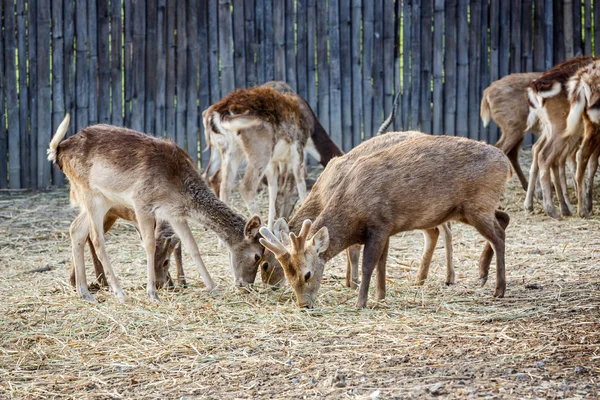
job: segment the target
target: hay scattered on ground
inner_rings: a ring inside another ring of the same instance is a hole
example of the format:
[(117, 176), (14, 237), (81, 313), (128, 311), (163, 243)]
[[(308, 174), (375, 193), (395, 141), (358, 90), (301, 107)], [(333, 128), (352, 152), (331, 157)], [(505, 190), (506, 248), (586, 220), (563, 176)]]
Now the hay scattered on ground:
[[(377, 305), (372, 294), (367, 310), (355, 311), (356, 292), (343, 286), (345, 260), (340, 256), (328, 264), (317, 310), (307, 312), (297, 310), (291, 291), (273, 291), (258, 284), (254, 292), (243, 294), (232, 288), (225, 250), (218, 248), (216, 236), (196, 225), (195, 234), (205, 262), (221, 288), (219, 295), (204, 293), (199, 275), (189, 258), (184, 259), (190, 288), (160, 292), (161, 304), (155, 305), (145, 299), (144, 254), (134, 228), (121, 222), (107, 236), (109, 254), (130, 302), (120, 305), (109, 292), (97, 292), (98, 304), (82, 303), (68, 283), (70, 247), (67, 229), (76, 212), (69, 208), (66, 189), (39, 193), (0, 193), (0, 264), (3, 274), (0, 290), (0, 397), (39, 398), (174, 398), (184, 396), (203, 398), (374, 397), (527, 397), (599, 397), (600, 361), (600, 201), (597, 194), (594, 218), (586, 221), (576, 217), (554, 222), (539, 211), (531, 216), (521, 211), (524, 194), (516, 182), (512, 182), (502, 204), (513, 218), (507, 232), (507, 298), (493, 299), (494, 275), (483, 289), (477, 286), (477, 261), (484, 242), (469, 226), (453, 225), (457, 284), (449, 288), (444, 285), (445, 268), (442, 238), (435, 253), (429, 279), (423, 288), (413, 286), (423, 242), (420, 232), (401, 234), (392, 239), (388, 269), (388, 297)], [(87, 256), (88, 276), (92, 276), (91, 262)], [(28, 273), (37, 267), (50, 271)], [(237, 210), (244, 211), (237, 198)]]

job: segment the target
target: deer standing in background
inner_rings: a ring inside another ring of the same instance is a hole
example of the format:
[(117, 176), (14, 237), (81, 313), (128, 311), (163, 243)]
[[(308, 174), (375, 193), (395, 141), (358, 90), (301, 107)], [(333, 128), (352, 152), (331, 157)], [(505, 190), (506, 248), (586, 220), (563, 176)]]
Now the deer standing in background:
[[(377, 299), (383, 298), (386, 262), (390, 236), (403, 231), (432, 229), (453, 219), (474, 226), (488, 242), (480, 259), (480, 277), (483, 284), (487, 281), (492, 254), (496, 255), (497, 266), (496, 297), (504, 297), (506, 286), (504, 265), (505, 243), (505, 229), (509, 219), (507, 214), (496, 209), (511, 172), (510, 163), (502, 151), (486, 144), (463, 138), (425, 135), (391, 146), (386, 149), (357, 160), (338, 184), (331, 188), (328, 184), (320, 185), (325, 172), (321, 176), (307, 199), (289, 223), (295, 226), (303, 220), (299, 236), (293, 232), (278, 239), (268, 228), (260, 228), (261, 243), (274, 254), (283, 268), (286, 278), (294, 290), (300, 307), (310, 307), (314, 305), (326, 262), (343, 250), (355, 244), (364, 244), (361, 282), (357, 307), (366, 307), (370, 280), (376, 265), (378, 270)], [(313, 222), (303, 217), (315, 205), (319, 207), (321, 195), (328, 201)]]
[(132, 130), (106, 125), (95, 125), (84, 129), (63, 141), (70, 119), (68, 113), (49, 144), (48, 159), (56, 163), (69, 179), (71, 186), (71, 198), (82, 210), (71, 225), (70, 229), (77, 290), (80, 297), (90, 301), (96, 301), (87, 288), (84, 260), (84, 245), (89, 235), (100, 261), (106, 270), (110, 288), (119, 300), (126, 301), (126, 296), (120, 285), (109, 261), (104, 244), (104, 222), (107, 212), (114, 207), (126, 207), (134, 211), (147, 257), (147, 294), (151, 300), (158, 301), (154, 263), (156, 244), (154, 226), (157, 218), (169, 223), (198, 268), (207, 289), (213, 291), (216, 287), (202, 260), (196, 243), (187, 223), (190, 218), (196, 219), (215, 232), (229, 247), (231, 267), (236, 285), (243, 286), (254, 281), (263, 249), (258, 242), (257, 234), (261, 223), (258, 216), (253, 217), (247, 222), (217, 198), (207, 187), (190, 156), (173, 142), (142, 134)]
[[(527, 87), (531, 81), (541, 76), (541, 72), (533, 72), (529, 73), (514, 73), (497, 80), (484, 90), (480, 108), (480, 114), (484, 127), (488, 126), (490, 119), (494, 120), (501, 130), (501, 137), (495, 145), (507, 155), (524, 190), (527, 191), (528, 183), (519, 163), (519, 151), (522, 145), (527, 130), (527, 122), (529, 107), (525, 97)], [(542, 132), (542, 125), (536, 121), (529, 130), (538, 137)]]

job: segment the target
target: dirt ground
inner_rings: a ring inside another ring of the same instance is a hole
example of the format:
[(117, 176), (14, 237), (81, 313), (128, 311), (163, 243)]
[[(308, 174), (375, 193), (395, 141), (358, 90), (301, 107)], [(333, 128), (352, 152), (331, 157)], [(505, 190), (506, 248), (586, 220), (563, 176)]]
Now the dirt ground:
[[(340, 255), (328, 264), (317, 308), (309, 312), (297, 310), (291, 290), (275, 291), (258, 284), (253, 292), (242, 294), (232, 287), (226, 251), (217, 247), (216, 235), (195, 224), (194, 231), (207, 267), (220, 286), (218, 295), (204, 292), (199, 274), (188, 257), (184, 258), (190, 288), (160, 291), (161, 303), (155, 306), (145, 298), (145, 255), (132, 226), (121, 222), (107, 235), (108, 253), (130, 300), (122, 305), (108, 292), (97, 292), (98, 304), (81, 302), (68, 283), (70, 251), (68, 227), (76, 212), (69, 207), (67, 189), (37, 193), (0, 193), (0, 398), (321, 398), (599, 398), (600, 394), (600, 200), (596, 190), (594, 217), (588, 221), (573, 217), (556, 222), (542, 214), (538, 201), (534, 215), (523, 212), (524, 191), (512, 181), (501, 205), (513, 218), (507, 232), (507, 296), (503, 299), (493, 299), (494, 273), (485, 287), (478, 287), (477, 261), (484, 242), (471, 227), (453, 224), (457, 285), (445, 287), (444, 243), (440, 238), (428, 280), (422, 288), (413, 285), (423, 243), (421, 232), (402, 233), (392, 239), (388, 264), (388, 295), (384, 302), (376, 303), (372, 292), (368, 310), (355, 311), (356, 292), (343, 286), (346, 260)], [(234, 207), (245, 212), (237, 196)], [(91, 260), (87, 258), (88, 277), (92, 275)], [(28, 272), (45, 266), (46, 272)]]

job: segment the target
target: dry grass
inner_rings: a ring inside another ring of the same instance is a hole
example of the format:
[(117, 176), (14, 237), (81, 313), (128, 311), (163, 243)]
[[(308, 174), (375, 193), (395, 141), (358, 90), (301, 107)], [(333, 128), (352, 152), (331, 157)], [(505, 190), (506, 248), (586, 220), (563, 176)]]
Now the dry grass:
[[(108, 235), (108, 251), (130, 300), (120, 305), (109, 292), (97, 292), (98, 304), (82, 303), (68, 284), (70, 248), (67, 229), (76, 212), (68, 208), (68, 195), (64, 189), (41, 193), (5, 193), (0, 195), (0, 264), (3, 275), (0, 290), (0, 397), (35, 398), (196, 398), (381, 397), (480, 397), (507, 398), (546, 397), (597, 398), (600, 394), (600, 205), (597, 194), (595, 216), (591, 221), (572, 218), (554, 222), (543, 214), (528, 215), (522, 211), (523, 191), (512, 182), (502, 204), (513, 217), (507, 233), (507, 298), (492, 299), (494, 277), (484, 289), (477, 286), (477, 261), (484, 242), (470, 227), (455, 225), (455, 260), (458, 284), (444, 287), (443, 239), (437, 249), (429, 279), (423, 288), (412, 286), (423, 245), (419, 231), (393, 237), (388, 268), (388, 298), (359, 313), (353, 308), (357, 293), (343, 286), (345, 260), (340, 256), (329, 264), (316, 311), (304, 312), (297, 309), (290, 291), (276, 292), (259, 285), (253, 293), (242, 294), (231, 288), (226, 252), (218, 248), (215, 236), (198, 227), (195, 231), (206, 264), (220, 286), (220, 294), (212, 295), (202, 291), (199, 275), (188, 258), (184, 259), (191, 287), (162, 292), (159, 306), (145, 300), (144, 253), (133, 228), (122, 222)], [(48, 266), (49, 272), (27, 273), (31, 269)]]

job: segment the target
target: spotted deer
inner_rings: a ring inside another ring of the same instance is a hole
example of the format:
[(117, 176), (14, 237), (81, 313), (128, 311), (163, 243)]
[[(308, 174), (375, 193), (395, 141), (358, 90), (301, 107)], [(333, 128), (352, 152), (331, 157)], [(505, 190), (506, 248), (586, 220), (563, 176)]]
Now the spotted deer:
[[(514, 73), (497, 80), (484, 90), (479, 113), (485, 128), (492, 119), (500, 128), (501, 136), (496, 145), (507, 155), (524, 190), (527, 191), (528, 183), (519, 163), (519, 151), (522, 145), (527, 129), (527, 121), (529, 109), (525, 96), (526, 90), (530, 82), (540, 76), (541, 72), (533, 72), (529, 73)], [(535, 121), (530, 130), (534, 135), (539, 136), (542, 130), (541, 124)]]
[(298, 104), (296, 97), (290, 94), (279, 92), (269, 87), (258, 87), (247, 89), (239, 89), (225, 96), (222, 100), (211, 106), (203, 113), (206, 141), (209, 148), (215, 145), (220, 152), (221, 164), (210, 162), (208, 176), (214, 175), (214, 169), (220, 169), (221, 173), (219, 196), (223, 202), (228, 203), (236, 173), (241, 163), (247, 159), (247, 166), (240, 188), (243, 200), (251, 213), (258, 214), (258, 207), (255, 201), (256, 193), (262, 177), (266, 176), (268, 182), (269, 208), (268, 226), (272, 227), (275, 217), (275, 208), (281, 165), (292, 172), (300, 200), (304, 200), (306, 196), (304, 161), (304, 149), (309, 137), (309, 124)]
[[(592, 208), (592, 198), (594, 177), (598, 167), (598, 160), (600, 153), (600, 57), (593, 62), (579, 69), (570, 79), (568, 83), (568, 91), (570, 107), (566, 130), (563, 136), (567, 137), (578, 134), (583, 124), (583, 138), (580, 150), (577, 154), (577, 167), (575, 177), (577, 193), (579, 215), (586, 218), (590, 216)], [(589, 164), (588, 178), (584, 183), (584, 174)]]
[(89, 235), (100, 261), (105, 269), (110, 288), (119, 300), (125, 301), (126, 297), (111, 266), (105, 249), (103, 224), (107, 213), (112, 207), (126, 207), (134, 211), (147, 258), (147, 294), (152, 301), (159, 301), (156, 289), (155, 258), (156, 243), (154, 229), (156, 219), (168, 222), (197, 266), (207, 290), (214, 290), (216, 286), (202, 260), (196, 243), (186, 220), (194, 218), (216, 233), (228, 245), (235, 285), (242, 286), (254, 281), (263, 249), (258, 240), (258, 230), (261, 224), (259, 216), (255, 216), (247, 221), (221, 201), (209, 190), (190, 156), (173, 142), (150, 136), (128, 129), (106, 125), (96, 125), (85, 128), (74, 135), (63, 141), (70, 119), (68, 113), (51, 140), (48, 151), (48, 159), (56, 163), (70, 181), (72, 197), (81, 211), (70, 227), (77, 292), (85, 300), (96, 301), (87, 288), (84, 260), (84, 245)]
[[(480, 278), (482, 283), (486, 283), (492, 255), (496, 254), (496, 288), (493, 296), (503, 297), (506, 289), (505, 272), (505, 231), (509, 218), (506, 213), (496, 210), (507, 180), (511, 177), (510, 163), (502, 151), (492, 146), (465, 138), (426, 135), (396, 144), (378, 152), (358, 159), (336, 185), (328, 184), (326, 171), (320, 176), (307, 199), (289, 223), (295, 227), (302, 220), (299, 234), (282, 235), (278, 239), (266, 226), (260, 229), (262, 244), (275, 255), (282, 267), (287, 280), (293, 288), (300, 307), (313, 307), (321, 284), (325, 264), (341, 251), (355, 244), (364, 244), (361, 281), (357, 308), (366, 307), (370, 280), (376, 265), (378, 270), (377, 299), (383, 298), (386, 262), (390, 236), (403, 231), (432, 229), (451, 220), (466, 223), (476, 228), (488, 242), (480, 258)], [(304, 217), (312, 207), (319, 206), (321, 196), (326, 199), (325, 205), (313, 221)]]

